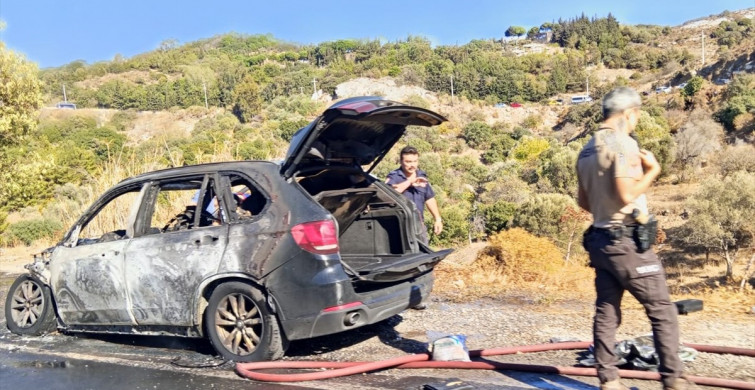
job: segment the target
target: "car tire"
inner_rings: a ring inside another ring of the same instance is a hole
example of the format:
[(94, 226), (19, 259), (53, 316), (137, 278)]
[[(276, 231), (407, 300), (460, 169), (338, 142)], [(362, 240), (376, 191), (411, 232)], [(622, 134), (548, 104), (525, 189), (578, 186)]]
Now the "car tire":
[(281, 332), (276, 316), (269, 310), (264, 296), (261, 291), (247, 284), (239, 282), (230, 282), (219, 285), (213, 292), (204, 314), (207, 336), (214, 349), (225, 359), (237, 362), (247, 362), (277, 360), (284, 355), (287, 344), (285, 337)]
[(8, 329), (13, 333), (21, 335), (31, 335), (38, 336), (56, 330), (56, 318), (53, 307), (53, 303), (49, 287), (33, 276), (27, 274), (18, 277), (9, 289), (5, 304), (5, 316)]

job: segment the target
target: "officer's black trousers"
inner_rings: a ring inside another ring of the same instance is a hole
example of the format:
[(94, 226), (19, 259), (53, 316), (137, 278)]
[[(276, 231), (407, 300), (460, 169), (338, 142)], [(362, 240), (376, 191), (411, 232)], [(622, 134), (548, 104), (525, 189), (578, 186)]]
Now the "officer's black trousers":
[(659, 372), (665, 385), (671, 385), (676, 377), (681, 376), (683, 367), (678, 355), (679, 337), (676, 306), (670, 299), (664, 269), (652, 249), (639, 254), (633, 238), (625, 236), (613, 240), (607, 231), (595, 230), (586, 237), (585, 247), (589, 250), (591, 266), (595, 268), (596, 274), (595, 283), (597, 295), (594, 322), (594, 354), (596, 359), (598, 375), (602, 383), (618, 378), (617, 358), (614, 352), (616, 330), (621, 322), (621, 300), (625, 290), (631, 293), (644, 307), (652, 326), (655, 348), (660, 360)]

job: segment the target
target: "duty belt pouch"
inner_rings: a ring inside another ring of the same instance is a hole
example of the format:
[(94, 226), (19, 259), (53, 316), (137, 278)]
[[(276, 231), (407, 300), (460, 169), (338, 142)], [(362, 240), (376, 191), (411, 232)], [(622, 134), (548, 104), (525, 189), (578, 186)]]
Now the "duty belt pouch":
[(582, 245), (585, 250), (585, 251), (589, 253), (589, 250), (588, 243), (594, 231), (594, 230), (593, 226), (589, 226), (583, 233), (582, 241)]
[(657, 234), (657, 219), (652, 215), (650, 215), (648, 221), (644, 224), (639, 224), (635, 226), (633, 233), (633, 238), (640, 253), (647, 251), (655, 243)]

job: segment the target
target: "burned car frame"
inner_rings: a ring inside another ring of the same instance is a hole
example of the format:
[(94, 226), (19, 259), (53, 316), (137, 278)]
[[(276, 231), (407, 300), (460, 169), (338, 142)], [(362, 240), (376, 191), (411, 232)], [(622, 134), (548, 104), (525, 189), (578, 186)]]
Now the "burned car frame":
[(5, 306), (8, 329), (17, 334), (38, 335), (57, 329), (69, 332), (95, 332), (206, 337), (221, 356), (234, 361), (274, 360), (284, 355), (289, 341), (336, 333), (381, 321), (421, 302), (433, 289), (433, 269), (451, 250), (435, 251), (420, 241), (421, 222), (414, 204), (368, 173), (401, 137), (409, 125), (434, 126), (446, 119), (430, 111), (375, 97), (359, 97), (338, 102), (293, 136), (286, 158), (281, 164), (262, 161), (237, 161), (172, 168), (128, 178), (103, 194), (74, 224), (59, 243), (37, 258), (11, 286)]

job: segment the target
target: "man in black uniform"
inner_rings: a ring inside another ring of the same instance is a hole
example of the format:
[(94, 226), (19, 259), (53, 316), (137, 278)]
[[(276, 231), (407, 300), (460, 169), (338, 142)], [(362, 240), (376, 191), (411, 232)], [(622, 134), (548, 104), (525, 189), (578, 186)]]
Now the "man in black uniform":
[(679, 337), (676, 308), (670, 299), (663, 267), (653, 250), (648, 248), (655, 238), (645, 236), (648, 208), (645, 193), (662, 169), (651, 152), (639, 149), (637, 142), (630, 136), (639, 121), (641, 101), (639, 94), (630, 88), (620, 87), (608, 93), (603, 100), (603, 121), (599, 129), (579, 154), (577, 165), (579, 184), (578, 201), (580, 206), (592, 214), (594, 223), (585, 235), (585, 249), (589, 252), (590, 264), (596, 271), (595, 283), (597, 295), (594, 322), (594, 350), (601, 389), (612, 390), (627, 389), (619, 381), (616, 356), (614, 350), (616, 331), (621, 322), (621, 300), (625, 290), (630, 292), (644, 307), (652, 326), (655, 346), (660, 360), (659, 372), (662, 377), (664, 389), (681, 389), (694, 388), (694, 384), (682, 378), (682, 364), (678, 354)]

